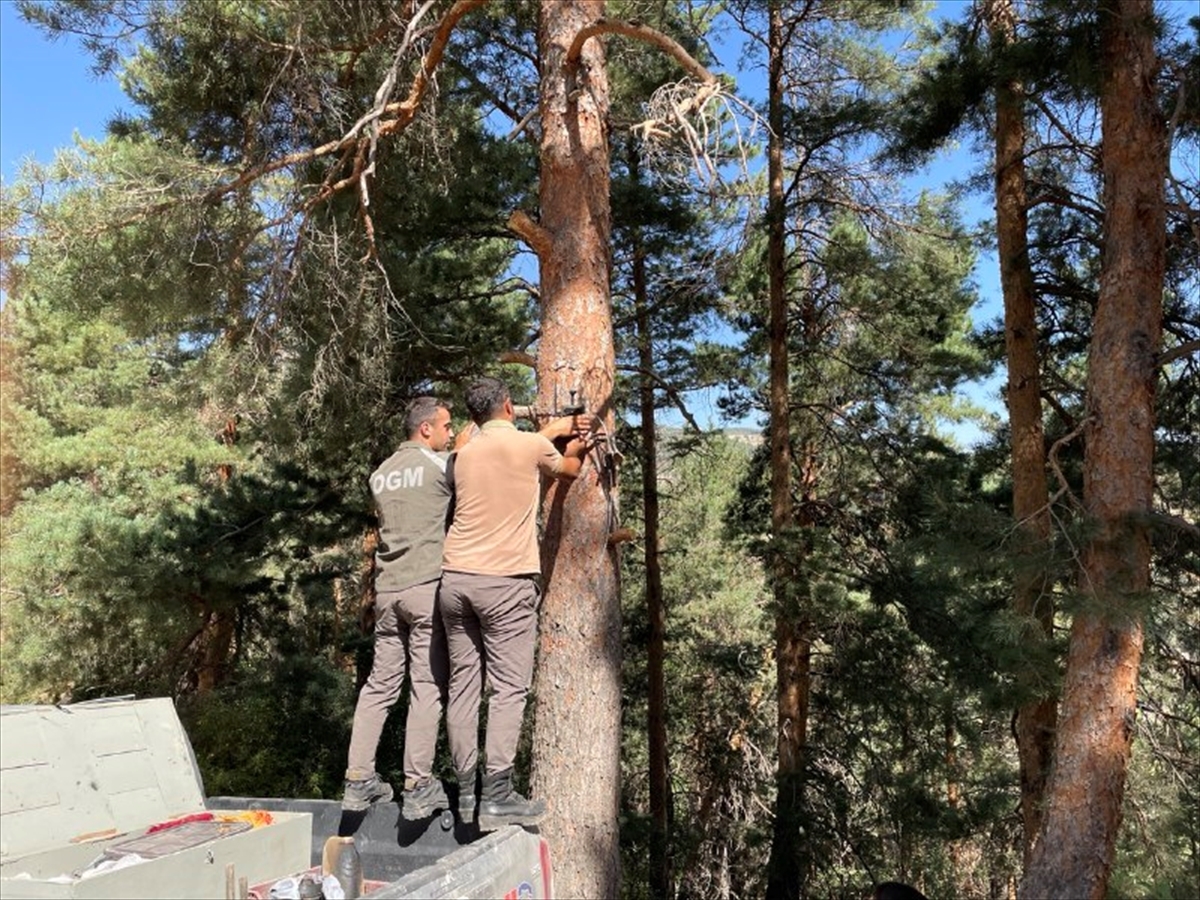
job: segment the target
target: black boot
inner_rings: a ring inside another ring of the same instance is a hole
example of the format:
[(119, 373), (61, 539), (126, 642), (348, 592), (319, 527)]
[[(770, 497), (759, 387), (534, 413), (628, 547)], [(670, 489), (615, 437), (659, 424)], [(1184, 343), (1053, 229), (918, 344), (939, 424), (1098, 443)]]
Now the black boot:
[(374, 803), (392, 801), (394, 794), (392, 786), (386, 782), (381, 780), (377, 774), (371, 773), (368, 777), (356, 779), (347, 778), (345, 783), (344, 796), (342, 803), (343, 810), (355, 812), (365, 811)]
[(524, 825), (535, 825), (545, 816), (546, 809), (544, 800), (528, 800), (512, 788), (512, 769), (497, 773), (485, 773), (483, 777), (480, 803), (478, 810), (478, 823), (481, 831), (492, 831), (509, 824)]
[(475, 820), (477, 797), (477, 780), (476, 769), (473, 768), (467, 772), (457, 772), (458, 790), (457, 807), (460, 821), (464, 824), (472, 824)]
[(405, 786), (402, 796), (401, 815), (405, 820), (416, 821), (433, 816), (437, 811), (451, 808), (443, 785), (439, 779), (430, 777), (420, 780), (406, 779)]

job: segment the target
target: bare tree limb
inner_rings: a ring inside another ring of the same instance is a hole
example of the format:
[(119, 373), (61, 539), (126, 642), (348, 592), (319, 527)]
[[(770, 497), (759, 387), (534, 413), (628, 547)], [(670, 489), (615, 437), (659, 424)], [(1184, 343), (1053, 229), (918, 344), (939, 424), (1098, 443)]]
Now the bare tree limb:
[(1062, 471), (1058, 461), (1058, 455), (1061, 449), (1081, 434), (1086, 426), (1095, 420), (1093, 416), (1089, 416), (1082, 419), (1072, 431), (1056, 440), (1047, 454), (1047, 461), (1060, 486), (1059, 491), (1051, 498), (1050, 503), (1054, 504), (1064, 496), (1068, 497), (1075, 505), (1081, 507), (1082, 505), (1071, 489), (1068, 481)]
[[(641, 377), (650, 379), (663, 390), (691, 428), (698, 433), (703, 432), (691, 413), (676, 386), (660, 377), (657, 373), (649, 371), (637, 366), (624, 365), (617, 368), (621, 371), (635, 373)], [(644, 416), (648, 411), (643, 411)]]
[[(327, 180), (320, 194), (321, 199), (358, 182), (366, 165), (366, 157), (359, 150), (363, 129), (385, 115), (395, 117), (378, 123), (370, 139), (372, 146), (378, 138), (399, 133), (411, 123), (429, 86), (432, 75), (441, 61), (453, 29), (465, 14), (484, 4), (487, 0), (458, 0), (439, 23), (430, 47), (422, 59), (420, 70), (403, 102), (387, 103), (386, 99), (394, 82), (395, 68), (376, 93), (377, 99), (385, 102), (362, 117), (342, 136), (315, 147), (278, 157), (245, 169), (233, 179), (194, 196), (180, 199), (215, 203), (228, 194), (241, 189), (272, 173), (341, 152), (349, 151), (348, 156), (355, 159), (354, 170), (340, 180)], [(415, 25), (433, 3), (429, 0), (418, 11), (410, 23), (404, 46), (406, 48)], [(162, 212), (178, 203), (179, 198), (147, 210), (147, 214)]]
[(441, 61), (451, 34), (459, 21), (465, 14), (485, 4), (488, 0), (457, 0), (452, 8), (448, 11), (439, 24), (429, 49), (422, 60), (421, 68), (413, 83), (408, 96), (404, 101), (387, 105), (383, 110), (383, 114), (397, 116), (392, 120), (380, 123), (378, 135), (383, 136), (398, 132), (410, 124), (428, 87), (432, 75)]

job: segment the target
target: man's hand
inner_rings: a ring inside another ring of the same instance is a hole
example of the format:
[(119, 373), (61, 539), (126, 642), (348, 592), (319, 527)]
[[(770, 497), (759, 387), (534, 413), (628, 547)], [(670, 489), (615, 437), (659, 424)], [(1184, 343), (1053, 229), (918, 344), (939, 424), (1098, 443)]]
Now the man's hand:
[(480, 429), (473, 421), (472, 421), (457, 434), (454, 444), (454, 450), (458, 450), (465, 446), (472, 439), (479, 433)]
[(562, 452), (564, 457), (573, 457), (584, 458), (595, 442), (589, 438), (579, 437), (570, 440)]
[(581, 458), (586, 456), (588, 452), (598, 444), (605, 440), (606, 434), (603, 423), (597, 417), (589, 417), (586, 421), (580, 423), (579, 435), (571, 440), (563, 452), (563, 456), (577, 456)]
[(564, 438), (573, 438), (584, 434), (587, 426), (584, 417), (576, 416), (565, 416), (550, 420), (538, 432), (552, 441)]

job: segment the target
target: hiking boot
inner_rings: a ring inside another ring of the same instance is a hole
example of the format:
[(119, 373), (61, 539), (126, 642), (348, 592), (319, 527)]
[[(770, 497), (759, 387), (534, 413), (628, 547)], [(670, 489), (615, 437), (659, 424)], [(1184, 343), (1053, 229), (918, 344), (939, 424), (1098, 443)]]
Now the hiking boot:
[(509, 824), (524, 825), (535, 825), (545, 816), (546, 808), (544, 800), (529, 800), (514, 790), (512, 784), (512, 769), (497, 773), (484, 773), (478, 810), (478, 823), (481, 831), (492, 831)]
[(458, 773), (458, 797), (457, 808), (460, 821), (465, 824), (472, 824), (475, 820), (477, 797), (477, 779), (476, 770), (472, 769), (467, 773)]
[(391, 801), (394, 795), (392, 786), (379, 778), (378, 774), (372, 774), (369, 778), (358, 780), (346, 779), (342, 806), (343, 810), (355, 812), (364, 811), (377, 802), (386, 802)]
[(402, 799), (402, 817), (410, 822), (430, 817), (439, 810), (450, 809), (450, 804), (440, 779), (426, 777), (420, 780), (406, 779)]

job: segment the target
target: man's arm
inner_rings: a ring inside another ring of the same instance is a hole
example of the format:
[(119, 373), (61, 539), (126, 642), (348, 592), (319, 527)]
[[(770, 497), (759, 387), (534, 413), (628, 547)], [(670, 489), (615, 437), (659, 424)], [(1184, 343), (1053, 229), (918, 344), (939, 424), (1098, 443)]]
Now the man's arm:
[(572, 481), (579, 475), (588, 452), (595, 443), (591, 435), (584, 437), (578, 437), (571, 440), (563, 452), (563, 458), (561, 466), (554, 477), (566, 481)]

